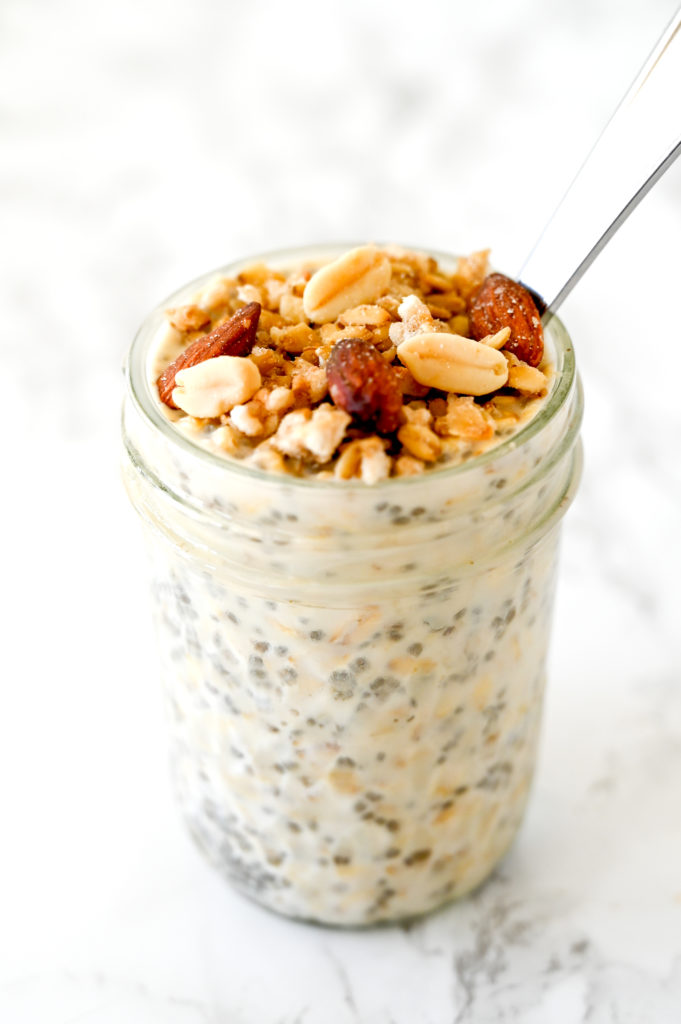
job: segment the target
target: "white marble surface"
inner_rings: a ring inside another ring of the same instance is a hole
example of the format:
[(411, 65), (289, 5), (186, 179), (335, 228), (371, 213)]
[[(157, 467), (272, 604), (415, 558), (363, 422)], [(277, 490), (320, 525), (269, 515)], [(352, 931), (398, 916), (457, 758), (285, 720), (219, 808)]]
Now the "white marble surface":
[(586, 389), (586, 467), (581, 493), (566, 522), (549, 694), (537, 781), (526, 825), (499, 873), (476, 896), (414, 925), (358, 933), (323, 930), (279, 920), (236, 896), (201, 862), (175, 817), (166, 773), (162, 717), (138, 529), (118, 482), (117, 441), (122, 350), (148, 307), (184, 280), (237, 255), (291, 243), (357, 237), (386, 238), (461, 251), (491, 243), (497, 263), (513, 272), (625, 86), (675, 8), (674, 0), (597, 0), (550, 5), (538, 0), (480, 3), (238, 3), (207, 0), (92, 5), (82, 1), (5, 0), (0, 9), (2, 389), (4, 419), (2, 520), (3, 708), (0, 717), (0, 1020), (9, 1024), (460, 1024), (519, 1021), (525, 1024), (677, 1024), (681, 1019), (681, 488), (679, 366), (681, 167), (673, 168), (595, 265), (563, 309), (576, 343)]

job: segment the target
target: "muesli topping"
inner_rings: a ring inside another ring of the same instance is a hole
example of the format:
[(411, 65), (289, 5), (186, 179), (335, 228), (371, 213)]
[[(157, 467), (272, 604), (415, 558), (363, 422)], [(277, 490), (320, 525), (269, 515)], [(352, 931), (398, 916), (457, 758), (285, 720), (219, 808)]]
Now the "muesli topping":
[[(531, 294), (519, 284), (497, 273), (489, 274), (487, 249), (460, 259), (451, 271), (429, 255), (393, 246), (365, 245), (324, 264), (300, 263), (285, 272), (260, 263), (243, 269), (235, 278), (219, 277), (207, 285), (187, 304), (167, 311), (168, 333), (158, 351), (154, 371), (159, 397), (178, 427), (189, 431), (195, 441), (229, 458), (244, 460), (272, 472), (374, 482), (453, 464), (475, 457), (517, 430), (537, 412), (549, 388), (551, 368), (545, 355), (541, 319)], [(169, 346), (176, 356), (168, 366)]]

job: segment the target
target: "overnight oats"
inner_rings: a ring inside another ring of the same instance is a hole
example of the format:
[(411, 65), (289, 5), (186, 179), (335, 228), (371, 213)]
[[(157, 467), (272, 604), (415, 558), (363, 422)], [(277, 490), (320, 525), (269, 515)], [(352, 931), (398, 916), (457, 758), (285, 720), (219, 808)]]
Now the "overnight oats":
[(544, 685), (560, 522), (579, 478), (581, 398), (569, 337), (555, 317), (544, 330), (531, 297), (521, 286), (489, 269), (486, 251), (460, 259), (389, 246), (286, 252), (226, 268), (184, 288), (150, 315), (131, 347), (124, 417), (125, 481), (148, 538), (177, 799), (189, 829), (208, 859), (245, 893), (282, 914), (338, 925), (360, 925), (418, 915), (469, 891), (486, 877), (509, 847), (522, 818), (533, 773)]

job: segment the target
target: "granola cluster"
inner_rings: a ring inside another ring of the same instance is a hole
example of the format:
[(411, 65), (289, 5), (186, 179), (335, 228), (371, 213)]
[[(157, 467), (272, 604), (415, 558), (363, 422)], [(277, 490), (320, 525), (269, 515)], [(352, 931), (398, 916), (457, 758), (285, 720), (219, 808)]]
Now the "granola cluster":
[(459, 259), (451, 273), (429, 255), (396, 247), (362, 246), (324, 265), (303, 263), (285, 272), (262, 264), (250, 265), (233, 278), (218, 278), (205, 287), (190, 304), (167, 311), (169, 329), (156, 358), (159, 397), (169, 417), (212, 450), (274, 472), (372, 483), (470, 459), (514, 432), (535, 413), (547, 391), (550, 370), (544, 357), (540, 318), (529, 294), (507, 278), (488, 272), (488, 250)]

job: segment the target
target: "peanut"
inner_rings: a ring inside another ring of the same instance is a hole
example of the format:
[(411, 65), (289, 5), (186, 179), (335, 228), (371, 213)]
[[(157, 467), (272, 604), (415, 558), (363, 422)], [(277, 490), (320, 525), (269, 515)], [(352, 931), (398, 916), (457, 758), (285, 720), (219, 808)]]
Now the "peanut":
[(327, 323), (333, 321), (345, 310), (362, 304), (375, 302), (387, 288), (390, 281), (391, 267), (388, 258), (374, 246), (364, 246), (352, 250), (318, 270), (306, 284), (303, 295), (303, 308), (309, 320), (316, 323)]
[(409, 370), (416, 381), (424, 385), (451, 392), (476, 396), (491, 393), (504, 385), (508, 378), (508, 365), (503, 355), (491, 347), (458, 335), (443, 333), (423, 333), (410, 337), (400, 345), (397, 352), (398, 358)]
[(176, 375), (172, 398), (176, 406), (191, 416), (201, 418), (217, 417), (251, 398), (261, 385), (261, 377), (258, 368), (248, 357), (219, 356), (180, 370)]

